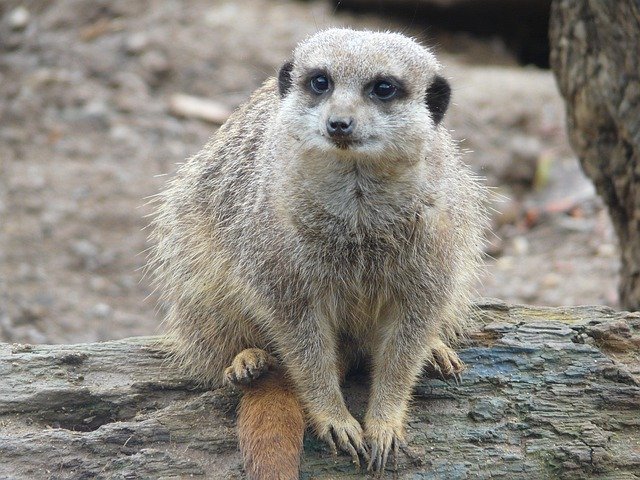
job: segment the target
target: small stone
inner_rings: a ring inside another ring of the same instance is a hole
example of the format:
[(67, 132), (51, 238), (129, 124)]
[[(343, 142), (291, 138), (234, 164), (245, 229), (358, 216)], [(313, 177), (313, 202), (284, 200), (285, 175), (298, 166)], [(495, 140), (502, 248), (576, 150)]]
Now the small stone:
[(115, 103), (118, 108), (123, 111), (143, 111), (149, 103), (149, 93), (147, 84), (143, 78), (132, 72), (120, 72), (114, 76), (114, 83), (118, 88), (118, 92), (115, 99)]
[(534, 183), (536, 172), (542, 149), (541, 142), (535, 137), (519, 135), (510, 140), (508, 147), (511, 157), (510, 161), (503, 174), (504, 180), (510, 183), (516, 183), (530, 185)]
[(142, 56), (140, 61), (142, 65), (146, 70), (155, 75), (160, 76), (166, 74), (170, 69), (170, 64), (165, 54), (158, 50), (153, 50), (148, 52), (147, 52)]
[(142, 53), (147, 47), (149, 43), (146, 33), (138, 32), (131, 35), (126, 39), (125, 46), (125, 50), (128, 54), (132, 55), (136, 55)]
[(617, 250), (615, 246), (615, 245), (606, 243), (608, 244), (603, 244), (598, 246), (597, 249), (597, 255), (601, 257), (607, 258), (611, 258), (616, 256)]
[(71, 244), (71, 251), (78, 260), (78, 267), (84, 269), (91, 271), (96, 269), (100, 264), (99, 256), (100, 252), (97, 246), (85, 239), (76, 241)]
[(107, 105), (104, 101), (100, 100), (95, 100), (95, 99), (88, 102), (84, 107), (84, 112), (86, 115), (99, 116), (106, 116), (109, 111)]
[(507, 271), (512, 270), (515, 264), (514, 257), (512, 256), (503, 256), (499, 258), (498, 258), (496, 262), (496, 266), (499, 270), (503, 271)]
[(92, 317), (100, 319), (104, 319), (108, 318), (113, 314), (113, 310), (108, 304), (102, 303), (98, 303), (91, 308), (89, 313)]
[(44, 305), (34, 304), (30, 304), (22, 307), (19, 315), (15, 318), (13, 323), (17, 326), (29, 324), (36, 322), (44, 318), (48, 313), (48, 308)]
[(529, 250), (529, 242), (525, 237), (521, 236), (517, 236), (513, 238), (512, 243), (513, 250), (516, 255), (521, 256), (526, 255)]
[(20, 6), (12, 10), (8, 15), (8, 24), (12, 30), (24, 30), (29, 23), (30, 19), (30, 14), (26, 7)]
[(544, 288), (554, 288), (560, 285), (562, 281), (562, 276), (556, 273), (552, 272), (547, 274), (542, 278), (541, 285)]
[(92, 291), (99, 292), (103, 292), (107, 290), (109, 283), (107, 279), (101, 276), (93, 276), (89, 281), (89, 286)]
[(73, 253), (81, 257), (86, 258), (93, 257), (98, 255), (98, 248), (94, 244), (87, 240), (80, 240), (72, 243), (72, 249)]

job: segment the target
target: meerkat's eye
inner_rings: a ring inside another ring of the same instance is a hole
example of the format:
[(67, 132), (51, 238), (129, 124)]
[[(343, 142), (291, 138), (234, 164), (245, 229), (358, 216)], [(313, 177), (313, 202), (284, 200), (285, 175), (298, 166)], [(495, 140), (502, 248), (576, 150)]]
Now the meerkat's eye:
[(329, 90), (330, 86), (330, 82), (327, 76), (323, 74), (319, 74), (311, 78), (310, 85), (313, 92), (319, 95), (324, 93)]
[(397, 88), (394, 84), (389, 81), (385, 80), (380, 80), (374, 84), (371, 93), (371, 95), (381, 100), (388, 100), (394, 97), (397, 92)]

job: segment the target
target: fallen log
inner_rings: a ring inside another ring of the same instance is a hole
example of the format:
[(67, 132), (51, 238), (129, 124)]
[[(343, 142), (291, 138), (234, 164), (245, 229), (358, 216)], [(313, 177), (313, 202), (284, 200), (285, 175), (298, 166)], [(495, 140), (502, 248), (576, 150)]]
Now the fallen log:
[[(425, 479), (492, 478), (519, 479), (583, 478), (632, 479), (640, 472), (640, 313), (617, 312), (605, 307), (548, 308), (506, 305), (489, 299), (480, 304), (481, 322), (459, 354), (468, 365), (460, 385), (424, 377), (417, 387), (409, 421), (408, 438), (413, 454), (399, 458), (399, 478)], [(102, 343), (75, 345), (0, 345), (0, 478), (22, 479), (111, 478), (182, 478), (188, 476), (217, 479), (243, 478), (234, 428), (238, 394), (230, 389), (204, 390), (165, 365), (155, 337), (141, 337)], [(347, 457), (333, 457), (313, 436), (307, 434), (301, 478), (353, 478), (354, 470)], [(362, 418), (367, 395), (364, 378), (350, 380), (344, 391), (355, 417)]]

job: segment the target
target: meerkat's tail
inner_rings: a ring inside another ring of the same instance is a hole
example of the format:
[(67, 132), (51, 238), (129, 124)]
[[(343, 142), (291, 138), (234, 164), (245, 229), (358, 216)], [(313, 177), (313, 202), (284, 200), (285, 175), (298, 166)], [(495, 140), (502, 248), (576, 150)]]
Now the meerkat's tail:
[(250, 480), (298, 480), (305, 424), (303, 408), (295, 392), (283, 374), (277, 370), (269, 372), (262, 377), (242, 387), (244, 393), (240, 402), (238, 414), (238, 430), (240, 450), (243, 456), (246, 474)]

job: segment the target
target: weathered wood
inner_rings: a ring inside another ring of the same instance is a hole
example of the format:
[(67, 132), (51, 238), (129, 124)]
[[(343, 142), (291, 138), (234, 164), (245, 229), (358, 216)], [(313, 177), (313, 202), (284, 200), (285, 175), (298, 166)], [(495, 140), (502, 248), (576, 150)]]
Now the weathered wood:
[[(590, 478), (630, 479), (640, 475), (640, 313), (615, 312), (605, 307), (549, 308), (510, 306), (489, 300), (481, 305), (482, 322), (461, 354), (469, 367), (460, 385), (424, 378), (417, 387), (409, 425), (409, 441), (417, 459), (400, 456), (399, 477), (416, 479), (499, 478), (513, 479)], [(43, 478), (179, 478), (190, 476), (219, 479), (243, 477), (233, 425), (238, 395), (227, 388), (204, 391), (164, 365), (154, 336), (95, 344), (73, 345), (0, 345), (0, 478), (34, 479)], [(347, 478), (356, 475), (347, 457), (333, 458), (311, 435), (307, 435), (302, 478)], [(362, 379), (348, 383), (345, 392), (355, 416), (362, 416), (366, 394)]]

